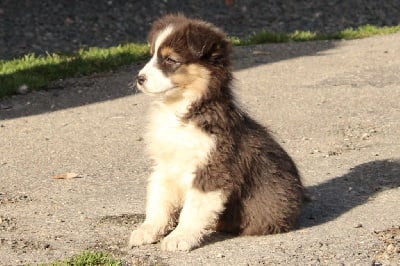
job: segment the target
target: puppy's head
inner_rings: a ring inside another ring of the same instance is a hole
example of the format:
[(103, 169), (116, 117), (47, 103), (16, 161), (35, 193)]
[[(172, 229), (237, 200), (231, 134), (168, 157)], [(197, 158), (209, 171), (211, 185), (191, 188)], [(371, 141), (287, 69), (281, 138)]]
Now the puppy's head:
[(224, 33), (212, 25), (199, 20), (189, 19), (181, 15), (169, 15), (156, 21), (153, 25), (149, 35), (149, 41), (151, 48), (151, 59), (138, 74), (137, 83), (139, 89), (148, 94), (175, 95), (177, 94), (182, 95), (188, 94), (195, 95), (199, 95), (209, 88), (211, 79), (217, 79), (221, 81), (225, 78), (220, 76), (229, 73), (230, 64), (229, 59), (231, 46)]

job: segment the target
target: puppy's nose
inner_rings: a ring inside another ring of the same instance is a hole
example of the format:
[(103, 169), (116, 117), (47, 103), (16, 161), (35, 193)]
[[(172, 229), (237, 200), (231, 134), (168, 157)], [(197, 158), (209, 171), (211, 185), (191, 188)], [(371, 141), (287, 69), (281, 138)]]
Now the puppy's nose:
[(147, 80), (146, 75), (142, 74), (141, 74), (137, 76), (137, 82), (139, 85), (143, 85), (146, 81)]

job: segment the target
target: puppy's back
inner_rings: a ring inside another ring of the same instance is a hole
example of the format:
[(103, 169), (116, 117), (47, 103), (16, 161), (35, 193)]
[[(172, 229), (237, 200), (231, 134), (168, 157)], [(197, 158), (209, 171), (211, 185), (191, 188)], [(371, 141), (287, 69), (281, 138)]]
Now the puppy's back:
[(212, 151), (207, 165), (197, 170), (194, 186), (204, 191), (211, 191), (217, 189), (222, 189), (229, 195), (225, 210), (221, 215), (217, 226), (217, 230), (250, 235), (284, 232), (290, 230), (294, 225), (299, 214), (303, 198), (303, 188), (298, 171), (295, 164), (291, 158), (272, 136), (267, 129), (259, 124), (238, 108), (230, 94), (223, 97), (212, 99), (192, 106), (190, 119), (195, 122), (205, 131), (214, 136), (216, 140), (216, 148)]

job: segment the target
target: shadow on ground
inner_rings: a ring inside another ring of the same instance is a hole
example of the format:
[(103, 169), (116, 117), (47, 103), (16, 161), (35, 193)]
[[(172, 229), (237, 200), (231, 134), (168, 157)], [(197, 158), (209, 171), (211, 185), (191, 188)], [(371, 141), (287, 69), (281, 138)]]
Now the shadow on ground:
[[(380, 192), (390, 189), (400, 187), (400, 160), (377, 160), (355, 166), (345, 175), (337, 177), (318, 185), (307, 187), (307, 192), (311, 199), (304, 207), (298, 225), (298, 229), (319, 225), (333, 220), (344, 214), (353, 208), (362, 205), (375, 196)], [(209, 244), (226, 240), (235, 236), (219, 233), (213, 233), (205, 240), (205, 244)]]
[[(310, 202), (306, 203), (299, 221), (298, 228), (304, 228), (311, 227), (331, 221), (346, 213), (353, 208), (366, 203), (379, 193), (386, 190), (400, 187), (400, 160), (379, 160), (361, 164), (353, 168), (345, 175), (337, 177), (318, 185), (307, 187), (308, 194), (311, 198)], [(236, 236), (217, 232), (214, 232), (205, 238), (205, 245), (223, 241)]]
[[(133, 94), (132, 83), (137, 73), (146, 61), (129, 66), (123, 67), (116, 75), (112, 72), (91, 75), (86, 77), (67, 79), (64, 81), (57, 81), (45, 87), (40, 91), (31, 92), (26, 95), (15, 95), (8, 98), (0, 99), (0, 120), (10, 119), (25, 116), (35, 115), (80, 106), (127, 96)], [(334, 41), (317, 41), (313, 42), (309, 42), (278, 44), (272, 44), (242, 47), (235, 47), (234, 52), (232, 56), (233, 60), (234, 70), (238, 70), (281, 61), (304, 56), (315, 56), (326, 50), (334, 48), (338, 43)], [(21, 76), (31, 76), (43, 70), (43, 66), (38, 66), (22, 72), (17, 72), (11, 76), (0, 76), (0, 80), (7, 79), (21, 78)], [(63, 65), (58, 66), (47, 66), (54, 71), (62, 71)], [(98, 62), (88, 62), (91, 64), (102, 64), (101, 60)]]
[(311, 198), (310, 202), (306, 203), (302, 214), (299, 223), (300, 228), (309, 227), (325, 223), (334, 219), (349, 211), (349, 210), (365, 203), (379, 193), (385, 190), (400, 187), (400, 160), (378, 160), (362, 164), (354, 167), (346, 174), (342, 176), (334, 178), (321, 184), (309, 187), (307, 189)]

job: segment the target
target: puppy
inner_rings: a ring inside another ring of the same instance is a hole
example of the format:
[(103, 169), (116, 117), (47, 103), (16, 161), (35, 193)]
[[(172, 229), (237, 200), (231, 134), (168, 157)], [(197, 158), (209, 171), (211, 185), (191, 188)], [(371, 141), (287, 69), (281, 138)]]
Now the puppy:
[(144, 93), (154, 96), (155, 100), (151, 108), (150, 123), (146, 139), (149, 153), (154, 163), (153, 172), (149, 179), (147, 195), (146, 218), (143, 224), (131, 233), (129, 247), (158, 242), (173, 226), (177, 227), (161, 241), (161, 250), (172, 251), (188, 251), (199, 246), (208, 229), (242, 235), (258, 235), (285, 232), (292, 229), (300, 211), (303, 195), (303, 189), (297, 168), (290, 157), (265, 128), (252, 119), (236, 105), (232, 92), (232, 75), (230, 62), (231, 44), (223, 32), (211, 24), (179, 15), (168, 15), (154, 22), (149, 37), (152, 57), (140, 72), (137, 78), (137, 87)]

